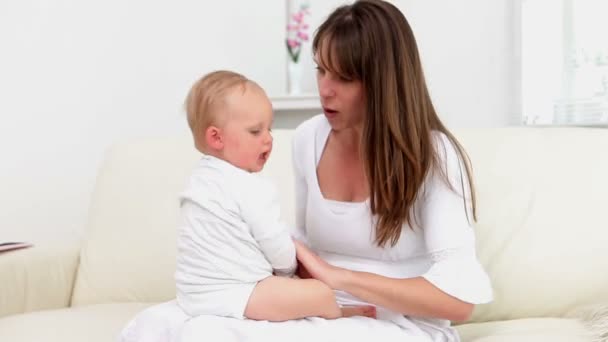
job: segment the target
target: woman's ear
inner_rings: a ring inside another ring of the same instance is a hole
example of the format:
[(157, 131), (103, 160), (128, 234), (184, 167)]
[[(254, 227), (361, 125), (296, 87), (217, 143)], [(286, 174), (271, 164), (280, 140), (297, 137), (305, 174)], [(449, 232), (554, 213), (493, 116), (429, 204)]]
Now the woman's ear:
[(206, 129), (205, 134), (205, 141), (207, 146), (212, 149), (218, 151), (222, 150), (224, 146), (224, 143), (221, 129), (215, 126), (210, 126)]

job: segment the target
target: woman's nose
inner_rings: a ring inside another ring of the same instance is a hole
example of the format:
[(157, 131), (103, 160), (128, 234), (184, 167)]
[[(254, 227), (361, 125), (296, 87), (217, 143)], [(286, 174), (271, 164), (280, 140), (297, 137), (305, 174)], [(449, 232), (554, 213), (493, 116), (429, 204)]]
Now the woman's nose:
[(332, 84), (331, 80), (326, 77), (322, 76), (318, 78), (318, 83), (319, 95), (324, 98), (330, 97), (335, 95), (335, 91)]

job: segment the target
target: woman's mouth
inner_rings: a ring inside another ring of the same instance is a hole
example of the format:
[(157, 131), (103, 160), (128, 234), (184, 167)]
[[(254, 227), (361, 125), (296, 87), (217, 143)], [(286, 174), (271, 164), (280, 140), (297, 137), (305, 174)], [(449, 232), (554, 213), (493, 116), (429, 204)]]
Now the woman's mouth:
[(331, 109), (332, 108), (323, 107), (323, 110), (325, 115), (328, 119), (333, 118), (338, 114), (338, 111)]

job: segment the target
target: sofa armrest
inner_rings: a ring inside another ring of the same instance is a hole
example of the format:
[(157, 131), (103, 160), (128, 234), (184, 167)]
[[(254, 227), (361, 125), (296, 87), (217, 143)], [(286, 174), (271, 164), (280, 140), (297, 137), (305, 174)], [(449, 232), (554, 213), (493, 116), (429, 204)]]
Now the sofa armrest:
[(15, 314), (39, 310), (61, 308), (69, 306), (79, 260), (79, 245), (75, 243), (54, 243), (46, 245), (40, 244), (26, 249), (0, 253), (0, 317)]

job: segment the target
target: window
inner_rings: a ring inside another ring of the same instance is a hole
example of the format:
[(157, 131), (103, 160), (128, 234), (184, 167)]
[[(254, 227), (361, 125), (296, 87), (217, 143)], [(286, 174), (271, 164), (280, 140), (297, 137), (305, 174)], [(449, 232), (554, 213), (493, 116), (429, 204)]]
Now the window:
[(530, 125), (608, 125), (608, 0), (521, 0), (521, 35), (522, 101), (523, 123)]

